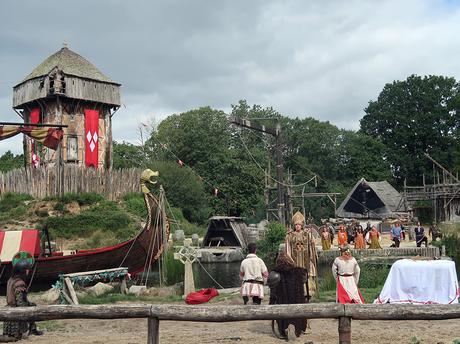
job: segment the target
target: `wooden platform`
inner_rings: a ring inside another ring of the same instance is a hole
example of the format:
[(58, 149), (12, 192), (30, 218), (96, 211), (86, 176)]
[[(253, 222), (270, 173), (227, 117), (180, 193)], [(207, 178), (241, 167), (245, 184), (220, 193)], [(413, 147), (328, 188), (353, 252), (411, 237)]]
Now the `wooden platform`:
[(126, 280), (128, 277), (128, 268), (124, 267), (114, 268), (104, 270), (86, 271), (59, 275), (59, 280), (54, 287), (58, 288), (64, 300), (69, 304), (78, 305), (78, 299), (73, 286), (76, 284), (83, 286), (87, 283), (106, 280), (112, 281), (116, 280), (121, 282), (121, 292), (126, 293)]

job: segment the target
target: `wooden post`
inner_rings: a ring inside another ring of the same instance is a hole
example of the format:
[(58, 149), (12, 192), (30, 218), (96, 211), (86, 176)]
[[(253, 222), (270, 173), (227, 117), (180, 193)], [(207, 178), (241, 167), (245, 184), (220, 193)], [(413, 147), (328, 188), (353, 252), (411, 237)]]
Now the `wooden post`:
[(120, 286), (120, 292), (123, 294), (127, 294), (127, 276), (124, 276), (122, 280)]
[(73, 304), (78, 305), (79, 305), (78, 299), (75, 291), (73, 287), (73, 285), (69, 277), (65, 277), (65, 279), (64, 280), (68, 290), (73, 303)]
[(338, 332), (339, 330), (339, 344), (351, 344), (351, 317), (347, 316), (340, 316), (339, 319)]
[(159, 344), (159, 319), (154, 317), (149, 317), (148, 320), (148, 333), (147, 344)]

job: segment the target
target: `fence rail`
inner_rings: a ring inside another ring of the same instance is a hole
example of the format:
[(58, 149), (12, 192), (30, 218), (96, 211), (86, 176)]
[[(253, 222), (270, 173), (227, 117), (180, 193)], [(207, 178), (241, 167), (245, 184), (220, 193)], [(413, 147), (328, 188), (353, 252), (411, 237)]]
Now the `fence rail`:
[[(441, 252), (439, 247), (429, 247), (405, 247), (395, 248), (373, 249), (352, 249), (352, 254), (355, 258), (359, 259), (368, 258), (380, 258), (384, 257), (391, 258), (397, 258), (413, 256), (430, 257), (441, 257)], [(333, 260), (340, 255), (340, 250), (330, 250), (326, 251), (318, 251), (318, 260), (322, 262), (329, 262)]]
[(303, 317), (310, 319), (327, 318), (339, 320), (338, 329), (338, 344), (351, 344), (351, 320), (440, 320), (460, 318), (460, 304), (450, 305), (412, 305), (408, 304), (400, 305), (391, 304), (377, 305), (361, 305), (326, 303), (317, 303), (313, 304), (271, 305), (254, 306), (232, 305), (217, 305), (195, 306), (162, 304), (162, 305), (135, 304), (129, 305), (99, 305), (65, 306), (61, 305), (13, 308), (5, 307), (0, 307), (0, 321), (32, 321), (66, 319), (109, 319), (148, 318), (148, 327), (147, 344), (159, 344), (159, 320), (189, 321), (200, 322), (234, 322), (239, 321), (283, 319)]
[(102, 195), (111, 200), (116, 200), (120, 198), (125, 194), (139, 191), (139, 180), (142, 170), (137, 168), (123, 169), (112, 169), (108, 170), (103, 168), (96, 169), (70, 164), (65, 164), (59, 168), (56, 166), (44, 166), (37, 168), (30, 166), (13, 170), (5, 173), (0, 173), (0, 199), (6, 192), (28, 194), (35, 198), (42, 198), (50, 196), (58, 196), (64, 193), (75, 193), (94, 192)]

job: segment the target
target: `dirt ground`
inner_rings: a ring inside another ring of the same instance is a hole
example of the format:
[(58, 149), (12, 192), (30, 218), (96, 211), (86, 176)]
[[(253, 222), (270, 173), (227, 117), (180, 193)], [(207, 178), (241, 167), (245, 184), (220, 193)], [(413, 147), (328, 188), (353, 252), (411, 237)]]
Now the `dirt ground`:
[[(47, 321), (37, 326), (45, 331), (44, 336), (30, 336), (24, 343), (48, 344), (53, 343), (85, 344), (120, 343), (130, 344), (147, 343), (147, 319), (91, 320), (74, 320)], [(352, 321), (352, 343), (361, 344), (371, 343), (376, 344), (436, 344), (440, 343), (451, 344), (456, 340), (460, 340), (460, 319), (453, 320), (433, 321)], [(184, 344), (212, 343), (223, 344), (231, 343), (252, 344), (273, 344), (286, 342), (275, 337), (272, 333), (269, 321), (252, 321), (228, 323), (209, 323), (160, 321), (160, 342), (171, 344), (179, 343)], [(302, 344), (307, 343), (323, 344), (338, 343), (338, 320), (316, 319), (311, 321), (311, 332), (296, 339), (291, 329), (289, 342)], [(386, 234), (382, 239), (382, 247), (387, 248), (392, 243)], [(408, 247), (415, 246), (415, 242), (406, 241), (401, 242), (401, 247)], [(226, 302), (242, 304), (239, 299), (234, 299)]]

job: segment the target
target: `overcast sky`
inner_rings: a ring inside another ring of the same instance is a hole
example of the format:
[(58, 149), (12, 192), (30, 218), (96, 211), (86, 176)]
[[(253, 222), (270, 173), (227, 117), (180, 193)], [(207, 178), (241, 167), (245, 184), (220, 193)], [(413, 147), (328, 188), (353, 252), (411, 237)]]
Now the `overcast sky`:
[[(227, 111), (242, 98), (252, 104), (271, 106), (285, 116), (312, 117), (335, 124), (339, 127), (356, 130), (368, 102), (377, 98), (385, 83), (406, 79), (410, 74), (451, 76), (460, 81), (460, 0), (312, 1), (185, 0), (105, 1), (84, 0), (74, 1), (35, 1), (1, 0), (0, 5), (0, 120), (5, 121), (21, 120), (12, 109), (12, 88), (46, 58), (61, 48), (64, 41), (68, 43), (70, 49), (86, 58), (105, 74), (122, 85), (122, 107), (114, 117), (114, 140), (134, 143), (138, 140), (137, 127), (142, 122), (159, 121), (170, 114), (207, 106)], [(0, 154), (8, 150), (22, 153), (22, 137), (0, 141)]]

